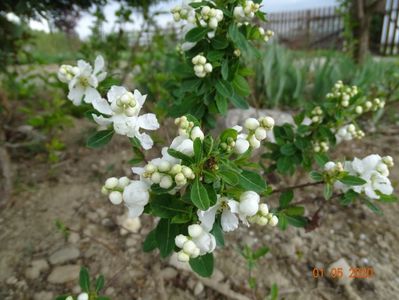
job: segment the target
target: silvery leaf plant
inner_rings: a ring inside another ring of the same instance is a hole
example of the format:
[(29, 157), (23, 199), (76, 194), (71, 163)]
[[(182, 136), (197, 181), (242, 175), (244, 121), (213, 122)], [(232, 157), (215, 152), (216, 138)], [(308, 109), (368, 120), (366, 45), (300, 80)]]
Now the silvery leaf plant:
[[(180, 47), (182, 62), (176, 78), (181, 77), (180, 86), (173, 91), (175, 97), (172, 110), (175, 115), (176, 135), (170, 144), (159, 145), (160, 152), (158, 158), (146, 160), (146, 152), (155, 144), (148, 132), (158, 130), (160, 126), (156, 114), (141, 112), (147, 98), (137, 90), (131, 91), (121, 86), (112, 86), (103, 96), (99, 91), (100, 83), (106, 78), (105, 63), (101, 56), (97, 57), (93, 66), (81, 59), (76, 66), (62, 65), (57, 77), (69, 87), (68, 98), (76, 105), (85, 102), (92, 105), (91, 117), (100, 129), (88, 139), (88, 146), (96, 148), (107, 144), (115, 133), (129, 137), (136, 157), (134, 163), (141, 166), (132, 168), (132, 177), (112, 177), (105, 180), (102, 191), (113, 205), (125, 205), (131, 218), (147, 213), (159, 221), (143, 242), (143, 250), (147, 252), (158, 249), (161, 257), (167, 257), (175, 252), (179, 261), (189, 264), (194, 271), (202, 276), (211, 276), (214, 265), (213, 251), (224, 246), (224, 235), (234, 231), (240, 226), (264, 226), (267, 231), (278, 225), (283, 229), (289, 224), (305, 228), (309, 219), (303, 215), (305, 209), (293, 202), (295, 189), (315, 184), (323, 184), (326, 201), (338, 196), (343, 204), (348, 205), (357, 197), (363, 199), (368, 206), (378, 211), (375, 201), (394, 201), (392, 185), (388, 177), (393, 161), (390, 156), (370, 155), (365, 158), (339, 162), (329, 161), (326, 152), (336, 144), (364, 136), (355, 120), (363, 114), (383, 108), (384, 101), (377, 99), (370, 101), (364, 98), (356, 87), (350, 87), (338, 82), (322, 105), (310, 107), (297, 115), (294, 124), (275, 125), (275, 121), (269, 116), (252, 117), (237, 125), (223, 130), (215, 137), (206, 131), (215, 124), (215, 116), (225, 114), (230, 104), (244, 109), (248, 107), (246, 99), (250, 92), (245, 76), (253, 73), (242, 64), (241, 55), (258, 55), (252, 42), (268, 40), (273, 34), (256, 24), (265, 19), (260, 1), (218, 0), (186, 2), (171, 11), (176, 22), (183, 22), (184, 42)], [(265, 181), (266, 175), (275, 171), (285, 174), (292, 174), (300, 168), (311, 171), (315, 159), (322, 169), (309, 173), (314, 182), (291, 187), (274, 188)], [(272, 208), (267, 198), (274, 193), (280, 193), (280, 206)], [(255, 152), (265, 153), (253, 163)]]

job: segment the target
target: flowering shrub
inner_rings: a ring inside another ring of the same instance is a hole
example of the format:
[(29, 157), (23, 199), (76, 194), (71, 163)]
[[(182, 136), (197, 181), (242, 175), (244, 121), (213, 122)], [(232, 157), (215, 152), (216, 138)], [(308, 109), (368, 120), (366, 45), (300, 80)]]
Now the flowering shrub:
[[(250, 93), (243, 75), (250, 72), (240, 65), (239, 54), (241, 50), (250, 52), (254, 49), (247, 39), (266, 39), (264, 32), (250, 22), (254, 17), (265, 18), (257, 1), (232, 1), (226, 2), (196, 1), (172, 10), (175, 21), (184, 20), (189, 28), (185, 38), (188, 43), (182, 46), (185, 52), (185, 59), (192, 79), (184, 80), (178, 93), (182, 104), (178, 112), (195, 109), (194, 115), (186, 113), (174, 120), (178, 133), (169, 145), (162, 145), (160, 157), (147, 161), (144, 150), (150, 150), (153, 145), (152, 137), (140, 130), (155, 130), (159, 128), (157, 117), (152, 113), (139, 115), (146, 98), (138, 91), (131, 92), (120, 86), (111, 86), (104, 100), (96, 89), (99, 83), (105, 78), (104, 63), (101, 56), (97, 57), (94, 68), (84, 61), (78, 61), (78, 67), (62, 66), (59, 72), (59, 79), (68, 84), (70, 91), (67, 97), (78, 106), (82, 100), (93, 105), (92, 117), (101, 129), (88, 139), (88, 146), (95, 148), (102, 146), (110, 141), (114, 133), (129, 137), (141, 167), (131, 168), (137, 179), (110, 177), (105, 182), (101, 192), (115, 205), (126, 205), (130, 217), (138, 217), (144, 213), (159, 218), (159, 222), (146, 238), (143, 245), (144, 252), (158, 249), (162, 258), (176, 252), (180, 261), (189, 263), (192, 269), (202, 276), (211, 276), (214, 264), (213, 253), (217, 247), (224, 247), (224, 234), (235, 230), (240, 226), (255, 225), (285, 228), (288, 224), (299, 227), (305, 227), (309, 219), (304, 216), (304, 208), (292, 202), (294, 189), (310, 185), (323, 184), (326, 201), (335, 197), (339, 198), (342, 204), (349, 205), (357, 196), (375, 211), (379, 211), (375, 201), (394, 201), (393, 189), (388, 177), (393, 161), (391, 157), (375, 155), (342, 163), (329, 161), (326, 152), (337, 143), (365, 136), (356, 123), (358, 115), (384, 107), (382, 100), (368, 101), (356, 87), (349, 87), (338, 81), (322, 105), (307, 109), (295, 116), (295, 124), (284, 124), (276, 127), (272, 117), (249, 118), (242, 124), (223, 130), (215, 137), (205, 132), (205, 124), (211, 125), (210, 116), (214, 113), (226, 113), (229, 100), (240, 108), (248, 107), (244, 97)], [(262, 155), (268, 166), (263, 168), (266, 174), (275, 171), (285, 174), (293, 174), (299, 166), (310, 172), (314, 159), (321, 167), (322, 171), (311, 171), (310, 176), (316, 182), (278, 189), (268, 186), (259, 169), (259, 164), (251, 161), (253, 154), (264, 149), (268, 151)], [(281, 193), (279, 207), (271, 208), (265, 200), (273, 193)]]

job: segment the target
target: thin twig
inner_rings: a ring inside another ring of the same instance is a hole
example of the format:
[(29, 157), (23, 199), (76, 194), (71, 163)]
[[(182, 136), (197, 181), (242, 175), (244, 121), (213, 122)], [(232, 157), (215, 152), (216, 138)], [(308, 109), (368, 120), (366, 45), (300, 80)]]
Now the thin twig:
[(297, 189), (321, 184), (325, 183), (322, 181), (318, 181), (316, 182), (312, 182), (296, 185), (273, 190), (271, 194), (279, 193), (295, 189)]

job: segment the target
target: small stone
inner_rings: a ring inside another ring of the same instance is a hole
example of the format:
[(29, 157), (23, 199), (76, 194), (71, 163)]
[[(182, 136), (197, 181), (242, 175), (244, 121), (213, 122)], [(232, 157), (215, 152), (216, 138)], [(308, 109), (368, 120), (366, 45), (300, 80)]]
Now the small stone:
[(34, 294), (33, 299), (36, 300), (50, 300), (54, 299), (53, 293), (51, 292), (46, 291), (42, 291), (38, 293), (36, 293)]
[(132, 237), (128, 238), (126, 240), (126, 247), (130, 248), (135, 246), (139, 245), (139, 243), (136, 238)]
[(54, 268), (46, 280), (50, 283), (59, 284), (77, 280), (79, 276), (80, 269), (80, 265), (66, 265), (62, 266), (58, 266)]
[[(338, 285), (350, 285), (353, 279), (353, 278), (348, 277), (350, 276), (350, 267), (346, 260), (344, 258), (340, 258), (340, 259), (331, 264), (328, 268), (328, 274), (332, 274), (332, 272), (334, 272), (336, 277), (335, 278), (336, 281)], [(343, 275), (342, 277), (336, 276), (339, 275), (340, 270), (342, 270)], [(328, 277), (332, 278), (333, 280), (335, 279), (330, 276)]]
[(45, 271), (49, 269), (49, 266), (46, 260), (44, 259), (39, 259), (31, 262), (31, 267), (27, 268), (25, 272), (25, 276), (30, 279), (37, 279), (42, 271)]
[(18, 280), (15, 276), (10, 276), (12, 277), (7, 278), (6, 283), (9, 285), (13, 285), (17, 284)]
[(295, 247), (293, 243), (282, 243), (284, 244), (280, 244), (280, 247), (283, 255), (290, 257), (294, 257), (296, 253)]
[(165, 269), (161, 270), (161, 274), (164, 279), (166, 280), (170, 280), (176, 277), (178, 274), (177, 270), (171, 267), (166, 267)]
[(62, 264), (69, 261), (76, 259), (80, 256), (80, 250), (73, 246), (68, 246), (64, 248), (57, 251), (51, 255), (49, 259), (50, 263), (54, 265), (57, 264)]
[(80, 235), (79, 234), (75, 232), (71, 232), (69, 235), (68, 240), (68, 242), (72, 244), (76, 244), (78, 243), (80, 239)]
[(195, 285), (194, 290), (194, 295), (197, 296), (201, 294), (204, 290), (204, 284), (203, 286), (202, 282), (199, 282)]

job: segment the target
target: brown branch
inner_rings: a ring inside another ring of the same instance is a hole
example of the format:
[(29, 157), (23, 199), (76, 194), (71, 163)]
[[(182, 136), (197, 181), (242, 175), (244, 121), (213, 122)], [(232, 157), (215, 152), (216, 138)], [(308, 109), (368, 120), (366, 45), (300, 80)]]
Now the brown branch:
[(318, 181), (316, 182), (312, 182), (296, 185), (273, 190), (271, 194), (280, 193), (291, 190), (296, 189), (312, 186), (313, 186), (325, 183), (322, 181)]

